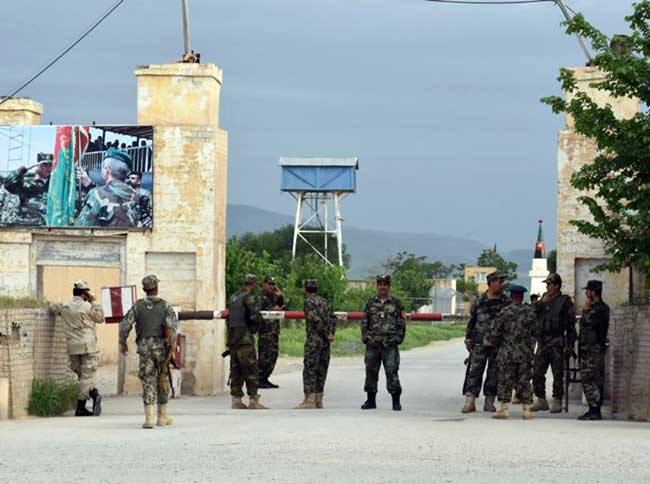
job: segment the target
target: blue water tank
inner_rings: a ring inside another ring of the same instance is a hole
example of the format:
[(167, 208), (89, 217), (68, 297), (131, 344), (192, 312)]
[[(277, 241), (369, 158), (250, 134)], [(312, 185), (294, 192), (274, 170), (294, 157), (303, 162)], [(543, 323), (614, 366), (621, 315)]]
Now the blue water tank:
[(358, 158), (283, 158), (278, 162), (282, 170), (281, 185), (281, 191), (300, 192), (356, 192), (356, 172), (359, 167)]

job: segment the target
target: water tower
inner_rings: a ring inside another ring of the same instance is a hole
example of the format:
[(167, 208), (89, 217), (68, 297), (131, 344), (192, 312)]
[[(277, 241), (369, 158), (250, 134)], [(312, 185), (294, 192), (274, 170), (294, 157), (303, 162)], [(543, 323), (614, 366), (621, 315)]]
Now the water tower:
[[(337, 244), (338, 265), (343, 267), (343, 248), (341, 202), (344, 197), (356, 191), (356, 172), (359, 166), (357, 158), (283, 158), (279, 162), (282, 171), (281, 190), (290, 193), (297, 202), (293, 239), (292, 257), (295, 258), (299, 239), (310, 247), (331, 266), (335, 265), (328, 257), (329, 236), (334, 236)], [(308, 240), (306, 234), (318, 234), (322, 236), (322, 245)], [(332, 211), (332, 207), (335, 218), (331, 219)]]

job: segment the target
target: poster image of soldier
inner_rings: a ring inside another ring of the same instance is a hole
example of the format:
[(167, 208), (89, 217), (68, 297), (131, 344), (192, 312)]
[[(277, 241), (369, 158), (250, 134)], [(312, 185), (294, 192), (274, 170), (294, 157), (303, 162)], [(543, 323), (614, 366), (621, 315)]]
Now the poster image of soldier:
[(76, 227), (149, 228), (153, 227), (153, 128), (149, 126), (75, 126), (0, 126), (0, 227)]

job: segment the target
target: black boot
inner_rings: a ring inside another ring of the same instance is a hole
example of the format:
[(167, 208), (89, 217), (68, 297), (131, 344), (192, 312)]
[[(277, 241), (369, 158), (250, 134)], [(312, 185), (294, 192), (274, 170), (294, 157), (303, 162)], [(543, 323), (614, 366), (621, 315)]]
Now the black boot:
[(93, 400), (93, 415), (96, 416), (100, 416), (101, 414), (102, 409), (101, 405), (102, 397), (97, 388), (93, 388), (90, 392), (90, 396)]
[(267, 379), (261, 379), (258, 385), (258, 388), (263, 389), (272, 389), (279, 388), (279, 386), (274, 384)]
[(590, 406), (588, 411), (584, 414), (582, 416), (578, 417), (578, 420), (585, 421), (589, 421), (602, 420), (602, 417), (600, 411), (600, 407), (592, 407)]
[(402, 407), (400, 401), (401, 392), (397, 392), (392, 394), (391, 393), (392, 401), (392, 407), (394, 411), (401, 411)]
[(367, 399), (363, 405), (361, 407), (362, 410), (372, 409), (376, 409), (376, 392), (367, 392)]
[(83, 417), (87, 416), (91, 416), (95, 415), (92, 412), (88, 411), (85, 405), (86, 405), (86, 400), (78, 400), (77, 403), (77, 407), (75, 412), (75, 416), (79, 416)]
[(275, 389), (279, 388), (279, 386), (269, 381), (271, 380), (267, 379), (266, 380), (266, 384), (269, 386), (266, 388)]

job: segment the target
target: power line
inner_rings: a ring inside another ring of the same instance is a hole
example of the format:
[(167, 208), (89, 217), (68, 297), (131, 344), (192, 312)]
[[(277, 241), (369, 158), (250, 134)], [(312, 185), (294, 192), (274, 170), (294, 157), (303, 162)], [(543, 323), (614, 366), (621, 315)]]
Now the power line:
[(93, 23), (83, 31), (81, 35), (68, 46), (44, 67), (23, 83), (9, 95), (0, 99), (0, 105), (13, 97), (29, 85), (39, 77), (63, 57), (86, 37), (107, 18), (125, 1), (123, 0), (117, 0), (115, 4), (113, 5)]
[(459, 4), (474, 5), (510, 5), (523, 4), (546, 3), (555, 3), (555, 0), (500, 0), (502, 1), (494, 0), (479, 1), (467, 0), (427, 0), (427, 1), (439, 3)]

